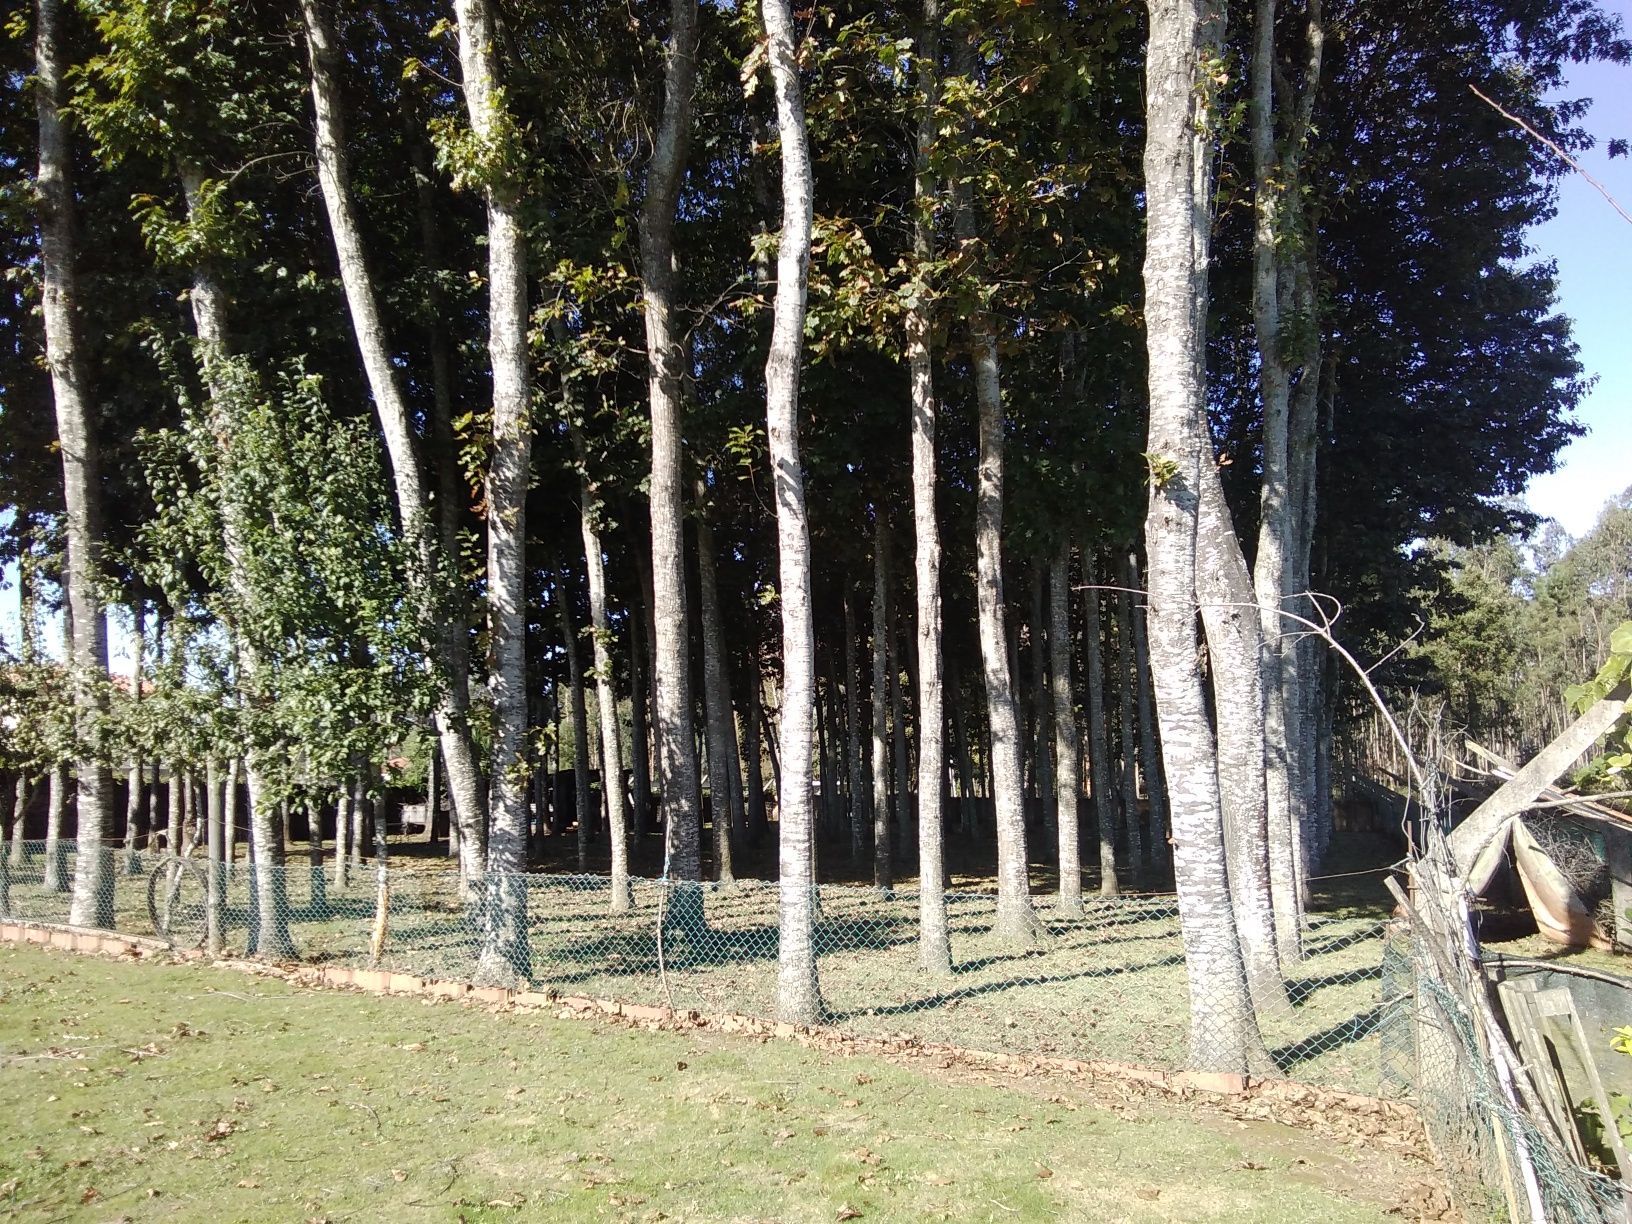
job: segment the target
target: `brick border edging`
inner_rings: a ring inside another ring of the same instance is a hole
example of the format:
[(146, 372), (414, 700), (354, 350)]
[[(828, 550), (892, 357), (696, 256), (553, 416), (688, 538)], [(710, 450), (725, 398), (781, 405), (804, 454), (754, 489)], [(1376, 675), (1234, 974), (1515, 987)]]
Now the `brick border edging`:
[[(276, 975), (303, 985), (355, 989), (378, 995), (407, 995), (535, 1010), (550, 1009), (563, 1019), (613, 1019), (644, 1027), (681, 1027), (796, 1041), (804, 1045), (837, 1044), (850, 1052), (935, 1058), (1010, 1071), (1022, 1075), (1037, 1073), (1132, 1083), (1181, 1099), (1196, 1093), (1239, 1100), (1264, 1099), (1294, 1105), (1327, 1105), (1420, 1127), (1418, 1111), (1404, 1102), (1313, 1086), (1289, 1079), (1211, 1072), (1169, 1071), (1108, 1060), (1086, 1060), (995, 1052), (944, 1044), (871, 1037), (827, 1026), (805, 1026), (734, 1014), (707, 1016), (695, 1010), (632, 1004), (591, 997), (506, 988), (435, 979), (388, 970), (331, 965), (294, 966), (237, 958), (218, 958), (208, 963), (241, 972)], [(0, 920), (0, 942), (42, 945), (83, 954), (149, 959), (163, 954), (193, 964), (209, 960), (202, 949), (179, 949), (160, 939), (29, 920)]]

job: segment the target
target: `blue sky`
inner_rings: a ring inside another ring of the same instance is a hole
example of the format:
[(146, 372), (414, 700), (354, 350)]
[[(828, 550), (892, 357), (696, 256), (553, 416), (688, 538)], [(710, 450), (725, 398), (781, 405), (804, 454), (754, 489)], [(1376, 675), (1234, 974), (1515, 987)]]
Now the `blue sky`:
[[(1558, 470), (1531, 480), (1527, 500), (1539, 514), (1558, 519), (1573, 537), (1589, 531), (1605, 501), (1632, 483), (1632, 229), (1588, 182), (1572, 173), (1561, 184), (1557, 217), (1532, 232), (1536, 256), (1557, 261), (1559, 277), (1559, 308), (1572, 319), (1583, 366), (1599, 380), (1578, 409), (1577, 417), (1591, 431), (1563, 451)], [(1575, 70), (1565, 96), (1594, 98), (1585, 126), (1598, 137), (1598, 147), (1578, 160), (1628, 211), (1632, 213), (1632, 158), (1609, 159), (1603, 149), (1610, 137), (1632, 138), (1632, 67), (1595, 63)], [(1608, 5), (1632, 25), (1627, 5)]]

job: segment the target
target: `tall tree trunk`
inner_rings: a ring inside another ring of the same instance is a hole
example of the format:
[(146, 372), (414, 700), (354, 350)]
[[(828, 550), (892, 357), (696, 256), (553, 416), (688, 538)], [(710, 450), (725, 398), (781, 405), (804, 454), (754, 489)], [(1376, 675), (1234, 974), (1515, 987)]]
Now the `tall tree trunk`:
[[(135, 876), (141, 872), (141, 862), (137, 847), (146, 835), (147, 809), (144, 781), (145, 765), (139, 748), (131, 747), (131, 759), (127, 775), (126, 826), (121, 869), (125, 876)], [(146, 627), (145, 604), (139, 595), (132, 602), (132, 648), (133, 658), (131, 700), (134, 712), (141, 702), (145, 670)]]
[[(608, 613), (604, 560), (600, 534), (600, 500), (587, 468), (587, 449), (580, 429), (574, 423), (571, 431), (580, 472), (580, 528), (586, 559), (600, 734), (602, 787), (606, 802), (610, 864), (610, 912), (623, 913), (630, 908), (627, 816), (624, 793), (621, 743), (612, 645), (614, 640)], [(637, 720), (637, 733), (644, 731)]]
[(342, 890), (349, 888), (350, 883), (352, 830), (355, 817), (349, 788), (343, 783), (336, 791), (336, 816), (335, 853), (333, 867), (333, 883), (336, 888)]
[(699, 478), (695, 485), (699, 583), (699, 604), (702, 634), (705, 733), (715, 860), (718, 881), (723, 884), (733, 883), (732, 856), (733, 840), (737, 835), (733, 797), (741, 793), (731, 782), (738, 766), (731, 742), (730, 724), (732, 717), (716, 568), (717, 559), (715, 537), (707, 515), (705, 482)]
[(1270, 1064), (1254, 1019), (1229, 893), (1214, 746), (1196, 648), (1198, 494), (1204, 465), (1213, 461), (1205, 440), (1205, 325), (1210, 214), (1212, 196), (1210, 82), (1202, 79), (1203, 64), (1218, 47), (1221, 32), (1198, 0), (1151, 0), (1146, 82), (1145, 197), (1147, 201), (1147, 240), (1144, 270), (1150, 413), (1147, 454), (1152, 456), (1153, 480), (1145, 531), (1149, 564), (1150, 649), (1174, 837), (1174, 862), (1190, 999), (1190, 1064), (1197, 1069), (1250, 1074)]
[(238, 796), (241, 774), (241, 762), (235, 757), (228, 761), (223, 805), (225, 878), (230, 880), (236, 855)]
[(1230, 520), (1216, 466), (1210, 464), (1202, 471), (1198, 503), (1198, 594), (1210, 657), (1217, 730), (1218, 778), (1230, 893), (1249, 986), (1260, 1014), (1286, 1002), (1275, 931), (1270, 882), (1270, 851), (1265, 777), (1259, 644), (1261, 639), (1250, 576)]
[(1052, 703), (1048, 672), (1045, 583), (1046, 562), (1033, 562), (1031, 577), (1030, 660), (1033, 719), (1033, 772), (1045, 842), (1057, 836), (1057, 801), (1054, 791), (1054, 764), (1051, 753), (1053, 734), (1051, 722)]
[(1079, 839), (1080, 767), (1080, 744), (1072, 688), (1070, 614), (1070, 546), (1061, 547), (1050, 563), (1048, 582), (1050, 669), (1052, 687), (1058, 854), (1059, 905), (1061, 912), (1072, 917), (1082, 912)]
[(798, 420), (802, 344), (813, 217), (812, 175), (798, 71), (793, 20), (788, 0), (762, 0), (768, 58), (775, 94), (782, 168), (782, 225), (778, 252), (771, 343), (765, 369), (768, 449), (777, 506), (778, 569), (783, 633), (783, 672), (780, 747), (783, 775), (779, 793), (779, 954), (777, 1013), (781, 1021), (813, 1023), (823, 1012), (814, 944), (814, 834), (810, 779), (815, 688), (810, 546)]
[(70, 778), (67, 762), (56, 762), (49, 772), (47, 817), (42, 888), (49, 893), (66, 893), (70, 891), (68, 871), (68, 847), (63, 836), (63, 829)]
[[(486, 478), (489, 683), (493, 728), (488, 780), (489, 841), (487, 869), (497, 877), (485, 885), (486, 931), (476, 977), (486, 985), (528, 981), (531, 976), (525, 885), (528, 833), (526, 742), (528, 723), (526, 680), (526, 507), (532, 444), (527, 339), (527, 256), (518, 186), (500, 171), (481, 183), (487, 218), (489, 355), (492, 375), (491, 447)], [(501, 148), (520, 138), (505, 114), (497, 64), (494, 21), (488, 0), (455, 0), (463, 92), (471, 133), (488, 147)]]
[[(75, 226), (69, 134), (58, 110), (63, 100), (62, 5), (59, 0), (37, 0), (35, 95), (39, 124), (39, 173), (36, 181), (40, 224), (41, 310), (62, 465), (67, 553), (66, 587), (73, 628), (69, 656), (73, 670), (75, 719), (81, 744), (94, 744), (93, 726), (104, 708), (108, 661), (105, 617), (98, 589), (103, 544), (96, 439), (92, 432), (86, 374), (77, 334)], [(113, 923), (112, 784), (108, 767), (88, 746), (76, 763), (77, 853), (69, 915), (72, 924), (106, 928)]]
[(857, 646), (858, 629), (850, 587), (847, 581), (841, 589), (842, 611), (845, 640), (843, 652), (848, 806), (850, 855), (853, 862), (859, 863), (865, 847), (866, 830), (871, 818), (865, 798), (865, 768), (861, 753), (859, 666)]
[(1116, 594), (1117, 674), (1122, 811), (1128, 871), (1136, 885), (1143, 876), (1148, 858), (1137, 791), (1137, 757), (1138, 745), (1135, 712), (1134, 654), (1131, 645), (1131, 626), (1130, 607), (1132, 596), (1126, 589)]
[(898, 661), (889, 671), (889, 686), (893, 784), (892, 801), (893, 823), (892, 838), (896, 854), (910, 870), (915, 830), (911, 826), (912, 801), (907, 748), (905, 706), (901, 681), (902, 635), (900, 631), (900, 610), (897, 604), (891, 632), (892, 657)]
[(893, 863), (889, 817), (889, 743), (887, 737), (888, 672), (892, 667), (890, 633), (892, 603), (891, 580), (891, 553), (889, 533), (881, 514), (874, 523), (874, 578), (872, 602), (871, 669), (871, 742), (868, 801), (872, 824), (875, 887), (885, 891), (893, 888)]
[(943, 798), (946, 788), (942, 652), (941, 547), (936, 507), (936, 435), (938, 410), (933, 379), (933, 321), (928, 282), (935, 254), (934, 213), (937, 190), (930, 160), (938, 125), (941, 16), (939, 0), (923, 0), (922, 25), (915, 62), (921, 99), (914, 162), (913, 257), (921, 291), (905, 314), (904, 325), (910, 384), (917, 647), (917, 742), (919, 901), (919, 965), (937, 977), (951, 972), (950, 938), (945, 895), (946, 882)]
[[(1300, 93), (1276, 106), (1276, 80), (1287, 80), (1277, 66), (1276, 0), (1256, 0), (1250, 73), (1249, 128), (1254, 170), (1253, 308), (1263, 420), (1260, 522), (1252, 579), (1262, 632), (1261, 665), (1271, 874), (1278, 944), (1283, 962), (1295, 960), (1300, 952), (1302, 858), (1309, 798), (1298, 770), (1303, 702), (1299, 639), (1283, 619), (1307, 574), (1307, 550), (1302, 545), (1298, 510), (1305, 478), (1293, 438), (1309, 431), (1292, 417), (1296, 412), (1312, 423), (1319, 378), (1319, 343), (1312, 280), (1308, 270), (1312, 242), (1304, 232), (1301, 163), (1321, 68), (1323, 35), (1320, 0), (1308, 3), (1307, 56)], [(1288, 307), (1299, 325), (1286, 328)]]
[[(995, 323), (983, 308), (971, 312), (968, 322), (978, 416), (975, 546), (978, 630), (991, 741), (991, 772), (998, 853), (996, 934), (1008, 941), (1021, 942), (1034, 939), (1041, 931), (1030, 897), (1027, 840), (1020, 761), (1020, 734), (1010, 659), (1003, 586), (1002, 531), (1004, 488), (1004, 409)], [(967, 184), (954, 189), (956, 231), (961, 242), (971, 240), (975, 235), (973, 206)], [(966, 72), (973, 59), (966, 40), (958, 50)]]
[[(1170, 862), (1170, 854), (1165, 785), (1161, 772), (1151, 685), (1145, 603), (1137, 597), (1131, 597), (1130, 618), (1131, 622), (1140, 768), (1147, 798), (1147, 848), (1151, 864), (1158, 877), (1164, 874)], [(1137, 557), (1130, 552), (1125, 559), (1124, 584), (1130, 591), (1142, 589)]]
[[(434, 716), (443, 757), (447, 763), (454, 818), (462, 827), (461, 872), (468, 881), (485, 871), (485, 801), (468, 716), (468, 658), (462, 609), (448, 606), (463, 601), (444, 599), (444, 589), (458, 585), (455, 567), (457, 520), (437, 538), (432, 512), (456, 510), (456, 491), (445, 478), (437, 506), (429, 504), (416, 450), (412, 416), (398, 380), (393, 353), (382, 321), (350, 187), (339, 85), (339, 50), (320, 0), (300, 0), (308, 47), (314, 109), (318, 173), (353, 329), (389, 457), (398, 516), (413, 548), (409, 581), (424, 646), (440, 654), (446, 678), (439, 684)], [(451, 412), (448, 370), (436, 369), (437, 408), (433, 418), (433, 441), (451, 447), (451, 431), (443, 438), (440, 421)], [(422, 230), (429, 223), (428, 243), (435, 243), (434, 216), (424, 217), (425, 200), (421, 206)], [(446, 364), (446, 344), (440, 346), (440, 360)], [(495, 386), (502, 377), (495, 362)], [(434, 275), (426, 279), (436, 293)], [(495, 448), (495, 464), (504, 450)]]
[(631, 716), (630, 755), (632, 778), (631, 792), (633, 815), (633, 833), (637, 846), (651, 829), (652, 798), (649, 750), (648, 696), (646, 679), (648, 674), (647, 657), (649, 642), (644, 613), (644, 600), (638, 596), (630, 603), (628, 643), (630, 662)]
[(761, 734), (763, 719), (761, 687), (762, 683), (757, 644), (751, 644), (748, 653), (745, 690), (746, 694), (744, 721), (747, 776), (746, 816), (750, 843), (756, 843), (763, 837), (767, 827)]
[(360, 874), (364, 867), (364, 850), (368, 837), (371, 808), (360, 776), (354, 776), (350, 782), (350, 801), (349, 843), (345, 851), (350, 860), (350, 874)]
[(558, 567), (555, 574), (555, 603), (568, 665), (572, 728), (574, 791), (576, 818), (576, 852), (577, 870), (587, 872), (589, 847), (595, 815), (590, 782), (591, 753), (584, 677), (576, 630), (568, 604), (570, 598), (565, 567)]
[(206, 762), (206, 820), (207, 824), (206, 843), (206, 950), (211, 957), (220, 956), (224, 947), (225, 924), (224, 918), (225, 884), (223, 873), (223, 815), (224, 811), (220, 762), (212, 755)]
[(656, 641), (654, 716), (665, 840), (665, 874), (679, 883), (671, 913), (681, 929), (696, 929), (702, 922), (701, 890), (691, 885), (701, 878), (699, 787), (693, 724), (684, 553), (682, 449), (682, 384), (686, 353), (674, 322), (677, 271), (673, 237), (674, 219), (690, 135), (698, 31), (697, 0), (670, 0), (670, 33), (664, 55), (664, 99), (647, 174), (647, 193), (640, 212), (640, 243), (645, 333), (649, 370), (652, 458), (649, 492), (652, 540), (653, 620)]

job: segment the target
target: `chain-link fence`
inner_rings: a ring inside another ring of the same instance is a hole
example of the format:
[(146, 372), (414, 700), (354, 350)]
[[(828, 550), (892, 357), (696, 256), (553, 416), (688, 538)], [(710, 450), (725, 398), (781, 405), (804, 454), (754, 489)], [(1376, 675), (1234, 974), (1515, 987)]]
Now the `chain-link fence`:
[[(1171, 896), (1084, 897), (1081, 914), (1063, 914), (1046, 895), (1035, 898), (1040, 930), (1020, 943), (995, 935), (996, 895), (958, 890), (946, 895), (953, 971), (937, 977), (919, 969), (916, 892), (824, 884), (817, 889), (814, 941), (826, 1021), (859, 1034), (908, 1038), (1010, 1053), (1121, 1061), (1162, 1068), (1181, 1067), (1189, 1053), (1190, 1001), (1176, 899)], [(482, 893), (525, 897), (525, 938), (517, 956), (535, 987), (625, 1002), (770, 1018), (776, 1014), (779, 898), (775, 883), (681, 885), (635, 878), (620, 909), (605, 876), (531, 874), (489, 878)], [(463, 895), (452, 864), (403, 857), (379, 874), (371, 864), (352, 872), (349, 887), (335, 884), (332, 859), (321, 867), (291, 860), (263, 878), (244, 860), (220, 870), (219, 935), (223, 950), (295, 957), (308, 963), (365, 964), (434, 979), (475, 981), (490, 931), (483, 895)], [(1286, 994), (1258, 1017), (1266, 1047), (1284, 1075), (1368, 1093), (1387, 1087), (1383, 1055), (1392, 1004), (1382, 991), (1384, 924), (1375, 913), (1314, 916), (1304, 933), (1304, 957), (1289, 968)], [(115, 931), (167, 937), (179, 946), (204, 946), (210, 937), (208, 867), (202, 859), (146, 858), (127, 871), (123, 850), (115, 850), (110, 873)], [(28, 842), (7, 869), (10, 917), (67, 922), (77, 848), (64, 841), (50, 855), (43, 844)]]

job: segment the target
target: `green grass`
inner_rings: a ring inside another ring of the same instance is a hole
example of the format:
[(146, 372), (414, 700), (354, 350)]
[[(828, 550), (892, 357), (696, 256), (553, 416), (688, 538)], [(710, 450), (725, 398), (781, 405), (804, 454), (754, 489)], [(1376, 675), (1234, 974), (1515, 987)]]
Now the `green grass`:
[(1394, 1193), (1421, 1170), (1383, 1152), (1349, 1147), (1270, 1123), (1242, 1123), (1207, 1110), (1136, 1102), (1102, 1107), (1069, 1086), (1037, 1084), (1033, 1091), (779, 1043), (706, 1034), (633, 1031), (532, 1013), (497, 1014), (459, 1005), (311, 990), (208, 966), (103, 960), (25, 946), (0, 948), (0, 1214), (35, 1220), (819, 1220), (862, 1219), (1381, 1221)]

